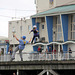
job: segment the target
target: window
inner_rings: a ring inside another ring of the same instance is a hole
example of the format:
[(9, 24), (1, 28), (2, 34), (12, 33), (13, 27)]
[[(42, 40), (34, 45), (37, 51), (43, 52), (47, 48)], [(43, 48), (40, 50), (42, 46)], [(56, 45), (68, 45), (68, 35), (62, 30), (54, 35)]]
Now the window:
[(28, 29), (29, 32), (31, 30), (31, 26), (29, 24)]
[(75, 15), (73, 15), (73, 22), (75, 22)]
[(61, 33), (57, 33), (57, 41), (60, 41), (62, 37), (62, 34)]
[(41, 19), (41, 22), (45, 22), (45, 18), (43, 16)]
[(61, 16), (57, 16), (57, 24), (61, 24), (60, 17)]
[(44, 25), (42, 25), (42, 29), (44, 29)]
[(10, 21), (9, 24), (12, 24)]
[(22, 31), (22, 26), (20, 26), (20, 30)]
[(71, 39), (74, 40), (75, 40), (75, 15), (74, 13), (71, 17)]
[(52, 3), (53, 5), (53, 0), (49, 0), (51, 5)]
[(19, 22), (20, 21), (15, 22), (18, 24)]
[(34, 4), (37, 4), (37, 0), (34, 0)]
[(4, 52), (4, 48), (1, 48), (1, 53), (3, 56)]
[(56, 19), (56, 41), (62, 41), (62, 32), (61, 25), (60, 16), (57, 16)]
[(22, 30), (23, 32), (22, 26), (20, 26), (20, 31), (22, 37)]
[(15, 33), (16, 31), (15, 32), (15, 27), (13, 27), (12, 32)]
[(61, 25), (58, 25), (58, 32), (61, 32)]

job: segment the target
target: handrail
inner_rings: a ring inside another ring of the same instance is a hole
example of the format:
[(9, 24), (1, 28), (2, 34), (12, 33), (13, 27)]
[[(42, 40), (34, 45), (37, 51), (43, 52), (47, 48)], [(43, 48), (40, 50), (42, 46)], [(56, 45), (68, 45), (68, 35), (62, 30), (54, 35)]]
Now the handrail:
[(39, 43), (41, 42), (33, 44), (32, 46), (40, 45), (40, 44), (45, 46), (53, 44), (61, 45), (69, 43), (71, 43), (75, 44), (75, 41), (68, 41), (64, 42), (60, 43), (62, 42), (51, 42), (46, 44), (44, 43)]
[[(54, 60), (71, 60), (69, 59), (75, 60), (75, 53), (74, 55), (75, 51), (72, 51), (72, 53), (69, 53), (69, 51), (64, 51), (63, 53), (61, 52), (46, 52), (38, 53), (40, 52), (33, 53), (29, 53), (23, 52), (23, 60), (26, 61), (31, 61), (38, 60), (36, 61), (45, 60), (51, 60), (49, 61)], [(9, 54), (4, 54), (6, 55), (1, 55), (0, 57), (0, 61), (5, 61), (3, 62), (10, 61), (11, 57), (11, 55)], [(20, 58), (19, 53), (16, 53), (15, 60), (13, 61), (20, 61)]]

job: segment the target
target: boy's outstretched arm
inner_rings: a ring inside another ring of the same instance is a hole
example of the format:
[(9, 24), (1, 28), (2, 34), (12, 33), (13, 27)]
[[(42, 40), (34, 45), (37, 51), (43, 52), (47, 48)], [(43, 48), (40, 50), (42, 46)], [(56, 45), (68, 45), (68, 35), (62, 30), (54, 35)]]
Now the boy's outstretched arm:
[(29, 40), (29, 44), (31, 42), (32, 38)]
[(39, 32), (38, 29), (37, 32)]
[(13, 35), (16, 39), (18, 41), (20, 40), (15, 36), (17, 35)]
[(31, 32), (30, 30), (29, 35)]
[(28, 33), (30, 34), (33, 30), (32, 30)]
[(32, 38), (28, 41), (27, 40), (27, 44), (31, 42)]

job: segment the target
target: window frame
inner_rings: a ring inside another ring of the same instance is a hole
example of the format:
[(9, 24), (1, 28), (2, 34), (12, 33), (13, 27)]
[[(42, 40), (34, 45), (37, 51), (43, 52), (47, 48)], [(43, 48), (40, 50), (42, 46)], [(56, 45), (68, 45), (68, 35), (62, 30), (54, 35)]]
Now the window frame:
[[(31, 29), (31, 25), (28, 25), (28, 31), (32, 30)], [(30, 30), (29, 28), (30, 26)]]
[(44, 29), (44, 24), (42, 24), (42, 29)]
[(75, 16), (75, 14), (73, 14), (72, 13), (71, 18), (71, 40), (75, 40), (75, 38), (72, 37), (74, 37), (73, 33), (75, 33), (75, 32), (74, 28), (73, 30), (75, 22), (74, 21), (73, 15)]
[[(62, 33), (62, 28), (61, 23), (61, 19), (60, 18), (60, 22), (59, 24), (58, 21), (59, 19), (57, 19), (61, 17), (60, 16), (56, 16), (56, 36), (55, 40), (58, 41), (63, 41), (62, 36), (63, 38)], [(60, 33), (58, 29), (59, 25), (61, 27), (61, 31)], [(58, 34), (61, 34), (61, 38), (60, 36), (61, 39), (58, 40), (59, 37)]]

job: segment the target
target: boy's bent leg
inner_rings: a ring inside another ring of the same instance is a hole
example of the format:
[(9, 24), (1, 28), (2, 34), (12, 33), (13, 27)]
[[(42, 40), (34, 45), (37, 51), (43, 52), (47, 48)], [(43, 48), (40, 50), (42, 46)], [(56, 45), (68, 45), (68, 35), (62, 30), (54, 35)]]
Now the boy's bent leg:
[(37, 38), (38, 36), (39, 42), (40, 40), (40, 36), (38, 34)]
[(11, 61), (12, 60), (16, 59), (15, 58), (15, 53), (19, 50), (19, 46), (17, 46), (13, 52), (12, 57)]
[(21, 61), (23, 61), (22, 50), (19, 50), (19, 54), (20, 54)]
[(33, 38), (31, 42), (32, 44), (35, 37), (34, 35)]
[(40, 36), (38, 35), (39, 40), (40, 38)]

